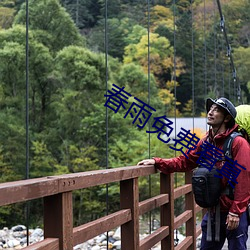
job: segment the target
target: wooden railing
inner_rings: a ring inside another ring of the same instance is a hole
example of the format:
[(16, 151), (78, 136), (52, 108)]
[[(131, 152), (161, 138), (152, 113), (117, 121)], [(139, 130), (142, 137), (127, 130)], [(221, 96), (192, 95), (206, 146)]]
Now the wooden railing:
[[(190, 181), (191, 177), (191, 173), (185, 173), (186, 184), (181, 187), (174, 189), (174, 185), (173, 174), (168, 175), (160, 174), (160, 194), (143, 201), (139, 203), (139, 193), (138, 178), (142, 176), (147, 176), (155, 174), (157, 170), (152, 166), (132, 166), (105, 170), (101, 170), (85, 172), (25, 180), (0, 184), (0, 206), (41, 198), (44, 200), (44, 240), (26, 247), (22, 249), (29, 250), (72, 250), (75, 245), (82, 243), (96, 236), (111, 230), (117, 227), (121, 226), (121, 250), (148, 250), (156, 244), (161, 241), (161, 249), (166, 250), (175, 249), (179, 250), (184, 249), (196, 249), (196, 238), (201, 232), (200, 227), (196, 227), (196, 213), (201, 210), (194, 202)], [(72, 191), (110, 183), (119, 181), (120, 185), (120, 210), (96, 220), (73, 228), (73, 212)], [(160, 227), (147, 237), (140, 241), (139, 238), (139, 216), (156, 208), (160, 206)], [(174, 218), (174, 200), (185, 194), (185, 212)], [(174, 248), (174, 230), (186, 223), (186, 238)]]

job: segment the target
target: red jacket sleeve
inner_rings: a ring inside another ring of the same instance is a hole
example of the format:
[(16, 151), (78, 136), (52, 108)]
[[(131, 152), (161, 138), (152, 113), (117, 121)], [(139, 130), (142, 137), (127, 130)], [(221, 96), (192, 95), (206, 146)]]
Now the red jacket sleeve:
[[(245, 211), (250, 200), (250, 146), (248, 142), (243, 138), (239, 136), (238, 135), (233, 142), (232, 149), (232, 156), (234, 161), (238, 161), (236, 162), (240, 165), (235, 166), (240, 170), (240, 173), (237, 179), (237, 183), (238, 182), (235, 186), (234, 195), (234, 200), (230, 208), (230, 212), (236, 213), (240, 215), (242, 213)], [(244, 167), (246, 169), (242, 169), (240, 166)]]
[(156, 168), (160, 170), (162, 172), (166, 174), (172, 173), (175, 172), (184, 172), (189, 171), (197, 167), (197, 163), (196, 163), (199, 157), (199, 155), (195, 153), (201, 150), (201, 145), (203, 141), (201, 140), (200, 140), (196, 147), (192, 150), (188, 151), (188, 150), (184, 153), (187, 154), (188, 158), (187, 158), (183, 155), (182, 155), (178, 157), (167, 159), (165, 159), (154, 157), (155, 163)]

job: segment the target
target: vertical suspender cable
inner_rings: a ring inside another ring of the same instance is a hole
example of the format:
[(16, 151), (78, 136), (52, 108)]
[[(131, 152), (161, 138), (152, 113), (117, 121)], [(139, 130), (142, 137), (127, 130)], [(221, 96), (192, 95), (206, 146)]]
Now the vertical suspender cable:
[[(28, 179), (29, 179), (29, 2), (30, 1), (26, 0), (26, 46), (25, 50), (26, 56), (26, 174), (25, 178)], [(26, 213), (26, 217), (27, 241), (27, 245), (29, 245), (29, 202), (26, 202), (25, 213)]]
[(76, 25), (79, 29), (79, 0), (76, 0)]
[[(175, 0), (173, 0), (173, 22), (174, 26), (173, 39), (174, 52), (173, 57), (173, 73), (174, 89), (174, 95), (175, 99), (174, 106), (175, 122), (175, 140), (176, 138), (176, 118), (177, 114), (176, 110), (177, 108), (176, 104), (177, 94), (176, 77), (176, 26), (176, 4)], [(175, 152), (176, 154), (176, 151)]]
[[(106, 68), (105, 74), (106, 92), (106, 100), (107, 102), (108, 90), (108, 77), (109, 79), (108, 70), (108, 25), (107, 21), (108, 17), (108, 0), (105, 0), (105, 40), (105, 70)], [(106, 106), (106, 168), (107, 170), (109, 165), (108, 158), (108, 135), (109, 137), (108, 130), (108, 109)], [(109, 207), (109, 193), (108, 184), (106, 184), (106, 215), (108, 215)], [(107, 233), (107, 250), (108, 248), (108, 231)]]
[(204, 0), (204, 86), (205, 92), (204, 90), (205, 98), (207, 98), (207, 52), (206, 35), (206, 0)]
[[(173, 72), (174, 90), (174, 95), (175, 99), (174, 104), (175, 124), (175, 138), (176, 140), (177, 132), (177, 124), (176, 126), (177, 121), (176, 116), (177, 118), (177, 100), (176, 102), (177, 97), (177, 93), (176, 78), (176, 2), (177, 1), (173, 0), (173, 22), (174, 26), (173, 39), (174, 55), (173, 53)], [(175, 185), (177, 185), (177, 174), (175, 174)], [(176, 155), (176, 150), (175, 152), (175, 157)]]
[(192, 62), (192, 78), (191, 76), (192, 80), (192, 107), (193, 123), (193, 131), (194, 133), (194, 128), (195, 124), (194, 126), (195, 111), (195, 107), (194, 103), (195, 101), (194, 84), (194, 31), (193, 22), (194, 18), (193, 13), (193, 0), (191, 2), (191, 23), (192, 29), (191, 27), (192, 33)]
[(234, 102), (236, 102), (236, 96), (237, 90), (236, 85), (236, 81), (234, 78), (233, 83), (233, 88), (234, 92), (233, 90), (234, 96), (233, 94), (234, 98)]
[[(150, 105), (150, 0), (147, 0), (147, 11), (148, 13), (147, 18), (147, 22), (148, 40), (148, 76), (148, 105)], [(151, 136), (150, 138), (151, 133), (148, 133), (148, 158), (152, 157), (151, 156), (151, 146), (150, 148), (151, 140)], [(152, 221), (151, 214), (151, 210), (149, 213), (149, 233), (151, 233)], [(151, 197), (151, 175), (148, 176), (149, 186), (149, 197)], [(150, 120), (148, 123), (148, 131), (150, 131)]]
[[(222, 85), (222, 96), (225, 96), (225, 81), (224, 76), (225, 78), (224, 73), (225, 68), (224, 65), (224, 60), (225, 59), (221, 58), (221, 69)], [(224, 44), (222, 40), (221, 42), (220, 53), (221, 55), (221, 51), (222, 52), (224, 48)]]
[(216, 18), (215, 9), (215, 0), (213, 1), (214, 9), (214, 88), (216, 96), (217, 98), (217, 35), (215, 22)]
[[(209, 97), (207, 95), (207, 47), (206, 32), (207, 28), (206, 27), (207, 18), (206, 13), (206, 0), (204, 0), (204, 90), (205, 98)], [(205, 117), (204, 121), (206, 130), (207, 130), (207, 122)]]
[[(176, 120), (177, 114), (177, 94), (176, 77), (176, 2), (177, 1), (173, 0), (173, 20), (174, 28), (173, 37), (174, 35), (173, 42), (174, 51), (173, 60), (173, 72), (174, 90), (174, 94), (175, 100), (174, 104), (175, 122), (175, 140), (177, 136), (176, 134), (177, 132), (177, 124), (176, 126), (177, 118)], [(178, 238), (177, 229), (176, 230), (176, 240), (175, 238), (176, 244), (178, 244), (179, 240)], [(177, 173), (175, 173), (175, 187), (177, 187)], [(176, 155), (176, 150), (175, 152), (175, 157)]]
[[(150, 105), (150, 0), (147, 1), (148, 11), (148, 17), (147, 24), (148, 28), (147, 26), (148, 32), (148, 105)], [(149, 137), (148, 135), (148, 145), (149, 143), (148, 151), (149, 159), (151, 155), (150, 148), (150, 133), (148, 133)], [(150, 122), (148, 122), (148, 128), (150, 132)]]
[(224, 64), (222, 64), (222, 96), (225, 96), (225, 76), (224, 73), (225, 75), (224, 69), (225, 71)]
[[(228, 85), (229, 91), (228, 89), (229, 93), (229, 98), (231, 101), (231, 78), (230, 74), (229, 74)], [(231, 68), (229, 64), (229, 72), (231, 71)]]
[[(220, 62), (221, 60), (220, 66), (220, 70), (222, 81), (222, 96), (225, 96), (225, 88), (224, 83), (225, 85), (224, 72), (225, 74), (224, 69), (225, 71), (224, 62), (224, 58), (220, 58)], [(221, 55), (224, 49), (224, 44), (223, 40), (219, 39), (218, 41), (218, 45), (220, 41), (219, 52), (220, 57), (221, 57)], [(220, 23), (220, 28), (223, 33), (224, 24), (224, 20), (221, 20)]]

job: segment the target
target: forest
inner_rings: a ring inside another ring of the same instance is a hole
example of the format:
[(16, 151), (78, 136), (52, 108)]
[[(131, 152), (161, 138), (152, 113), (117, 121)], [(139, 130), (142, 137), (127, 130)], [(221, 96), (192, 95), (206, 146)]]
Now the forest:
[[(155, 156), (167, 158), (175, 156), (177, 152), (170, 149), (168, 144), (158, 139), (155, 133), (147, 133), (151, 126), (138, 127), (130, 117), (124, 118), (126, 112), (123, 108), (117, 112), (105, 106), (107, 94), (114, 84), (154, 108), (156, 116), (177, 117), (205, 117), (205, 99), (226, 96), (236, 105), (250, 102), (250, 2), (246, 0), (220, 0), (230, 46), (230, 52), (223, 34), (216, 0), (151, 0), (146, 1), (134, 0), (2, 0), (0, 4), (0, 179), (1, 183), (18, 180), (101, 169), (136, 165), (138, 161)], [(84, 190), (74, 192), (74, 213), (75, 225), (97, 218), (107, 211), (107, 186)], [(25, 220), (25, 203), (19, 205), (0, 207), (0, 227), (15, 225)], [(38, 200), (30, 204), (30, 224), (42, 226), (42, 201)], [(109, 211), (115, 211), (119, 206), (119, 186), (115, 183), (108, 187)], [(140, 199), (145, 199), (149, 193), (149, 180), (143, 177), (140, 181)], [(151, 180), (150, 194), (158, 192), (159, 183), (157, 176)], [(228, 52), (233, 55), (237, 76), (233, 74), (232, 65), (228, 59)], [(176, 186), (181, 185), (182, 178), (176, 177)], [(127, 103), (131, 104), (133, 100), (129, 98)], [(153, 120), (149, 119), (149, 124), (153, 124)], [(201, 136), (200, 132), (196, 131), (197, 135)], [(240, 85), (241, 92), (237, 91)]]

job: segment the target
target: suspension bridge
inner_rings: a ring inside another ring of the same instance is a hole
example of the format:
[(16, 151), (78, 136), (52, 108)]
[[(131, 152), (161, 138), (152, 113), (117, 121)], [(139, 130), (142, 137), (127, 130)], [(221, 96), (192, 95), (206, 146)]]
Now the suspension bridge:
[[(26, 9), (26, 131), (26, 179), (17, 181), (0, 183), (0, 206), (10, 205), (42, 199), (43, 209), (44, 240), (28, 246), (22, 249), (29, 250), (71, 250), (77, 245), (116, 228), (121, 227), (121, 250), (147, 250), (153, 248), (156, 244), (160, 244), (162, 250), (171, 250), (198, 249), (197, 240), (201, 234), (201, 228), (198, 222), (198, 215), (202, 215), (207, 211), (197, 205), (194, 200), (191, 181), (192, 172), (185, 173), (185, 184), (175, 188), (175, 178), (174, 174), (165, 175), (157, 172), (154, 166), (127, 166), (110, 169), (108, 160), (109, 140), (108, 114), (106, 110), (106, 169), (37, 178), (29, 178), (29, 76), (29, 32), (29, 12), (27, 0)], [(108, 211), (106, 215), (90, 222), (74, 227), (74, 212), (73, 191), (108, 185), (113, 183), (119, 183), (120, 209), (112, 213)], [(225, 20), (219, 0), (216, 0), (220, 17), (219, 23), (221, 31), (224, 37), (234, 85), (234, 97), (242, 104), (241, 87), (237, 75), (231, 47), (229, 42)], [(159, 227), (152, 231), (147, 237), (140, 239), (139, 235), (140, 229), (140, 217), (155, 210), (159, 208), (160, 218)], [(160, 189), (158, 194), (145, 200), (140, 200), (139, 185), (139, 178), (148, 177), (150, 189), (152, 184), (150, 177), (156, 175), (160, 184)], [(193, 65), (194, 59), (194, 40), (192, 32), (192, 86), (193, 114), (194, 112), (194, 69)], [(183, 196), (184, 211), (177, 216), (175, 214), (175, 201)], [(176, 230), (181, 227), (185, 228), (185, 238), (176, 245)], [(174, 91), (176, 97), (176, 55), (174, 50), (174, 70), (173, 79), (175, 84)], [(105, 56), (106, 70), (108, 67), (108, 44), (106, 31), (105, 36), (106, 52)], [(150, 46), (148, 46), (148, 79), (150, 79)], [(148, 15), (148, 44), (150, 39), (150, 15)], [(148, 80), (148, 101), (150, 104), (150, 80)], [(108, 74), (107, 69), (105, 78), (107, 94), (108, 88)], [(148, 7), (148, 13), (150, 13), (150, 1), (147, 1)], [(151, 157), (150, 148), (150, 135), (149, 138), (149, 157)], [(105, 7), (107, 15), (107, 1), (105, 1)], [(108, 26), (105, 22), (105, 30), (108, 30)], [(227, 241), (223, 248), (227, 250)], [(248, 240), (248, 247), (250, 250), (250, 244)], [(175, 0), (172, 5), (175, 6)], [(206, 53), (204, 56), (206, 61)]]

